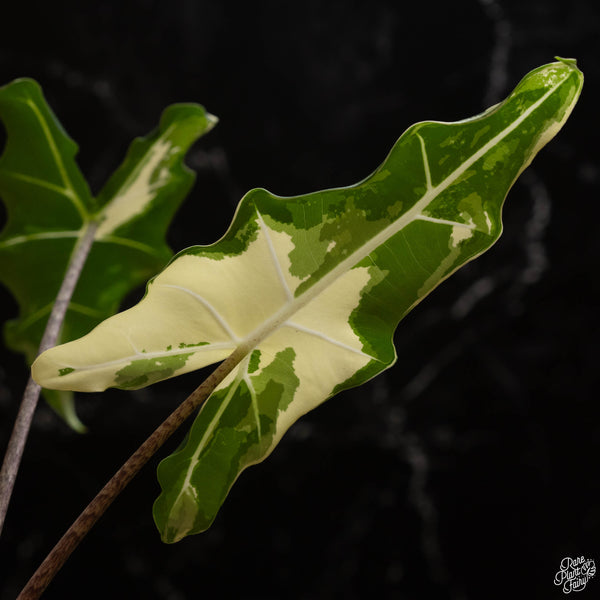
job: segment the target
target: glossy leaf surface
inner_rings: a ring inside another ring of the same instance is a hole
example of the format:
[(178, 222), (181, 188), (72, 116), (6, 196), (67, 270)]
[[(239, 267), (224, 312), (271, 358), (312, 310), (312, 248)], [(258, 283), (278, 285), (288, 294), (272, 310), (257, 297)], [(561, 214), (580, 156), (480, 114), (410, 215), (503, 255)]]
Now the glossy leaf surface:
[[(194, 174), (183, 165), (182, 159), (191, 144), (214, 125), (215, 119), (197, 105), (173, 105), (165, 110), (158, 129), (147, 137), (135, 140), (122, 164), (96, 198), (92, 198), (88, 186), (75, 161), (77, 146), (68, 136), (47, 104), (38, 83), (22, 78), (0, 89), (0, 117), (7, 131), (7, 143), (0, 161), (0, 195), (7, 207), (8, 221), (0, 237), (0, 281), (10, 289), (19, 304), (19, 317), (7, 324), (5, 333), (8, 346), (25, 354), (28, 361), (33, 362), (50, 312), (76, 243), (90, 227), (97, 227), (94, 243), (69, 307), (62, 330), (61, 341), (68, 341), (79, 337), (116, 311), (125, 295), (165, 265), (172, 254), (163, 239), (170, 219), (193, 183)], [(70, 395), (50, 392), (48, 398), (73, 426), (80, 427), (72, 408)]]
[(283, 199), (261, 189), (250, 191), (242, 200), (228, 232), (215, 244), (190, 248), (179, 254), (149, 285), (145, 298), (135, 307), (109, 319), (84, 338), (46, 352), (34, 363), (34, 376), (45, 385), (61, 389), (100, 390), (110, 386), (136, 388), (225, 359), (234, 349), (246, 356), (205, 403), (182, 447), (160, 464), (158, 474), (163, 491), (155, 504), (154, 517), (166, 543), (208, 528), (234, 481), (245, 467), (265, 459), (292, 423), (333, 394), (364, 382), (392, 365), (397, 360), (392, 338), (399, 320), (446, 277), (490, 247), (501, 233), (501, 208), (509, 188), (543, 145), (557, 133), (576, 103), (583, 79), (572, 60), (540, 67), (528, 75), (505, 101), (481, 115), (455, 123), (423, 122), (412, 126), (400, 138), (383, 164), (368, 178), (354, 186)]

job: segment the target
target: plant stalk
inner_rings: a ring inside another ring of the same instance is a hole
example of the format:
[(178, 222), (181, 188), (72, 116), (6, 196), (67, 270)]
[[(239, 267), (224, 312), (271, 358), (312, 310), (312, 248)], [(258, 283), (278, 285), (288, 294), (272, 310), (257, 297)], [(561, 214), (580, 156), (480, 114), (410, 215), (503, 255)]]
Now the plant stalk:
[(116, 473), (83, 511), (51, 551), (19, 595), (17, 600), (37, 600), (78, 545), (119, 494), (156, 452), (194, 411), (201, 406), (224, 378), (237, 366), (247, 353), (247, 348), (239, 347), (225, 361), (220, 364), (198, 388), (180, 404), (176, 410), (155, 430)]
[[(8, 445), (0, 475), (0, 535), (2, 530), (17, 475), (34, 414), (41, 390), (40, 386), (30, 377), (26, 386)], [(39, 347), (38, 354), (52, 347), (56, 344), (66, 313), (79, 278), (92, 246), (97, 228), (97, 223), (91, 221), (82, 235), (78, 240), (73, 250), (66, 272), (50, 315)]]

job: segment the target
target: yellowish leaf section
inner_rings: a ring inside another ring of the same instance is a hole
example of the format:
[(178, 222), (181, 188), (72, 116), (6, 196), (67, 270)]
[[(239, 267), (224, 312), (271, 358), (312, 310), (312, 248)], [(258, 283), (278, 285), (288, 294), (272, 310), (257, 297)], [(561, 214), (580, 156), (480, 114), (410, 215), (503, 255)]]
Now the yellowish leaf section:
[[(153, 360), (148, 369), (168, 366), (167, 359), (185, 355), (185, 363), (167, 376), (174, 376), (223, 360), (240, 344), (247, 344), (252, 335), (275, 315), (297, 303), (292, 294), (301, 280), (291, 275), (289, 254), (295, 247), (289, 235), (270, 229), (259, 214), (257, 235), (243, 254), (218, 259), (207, 256), (182, 255), (151, 282), (147, 295), (138, 305), (105, 321), (84, 337), (45, 352), (33, 365), (34, 378), (49, 388), (97, 392), (117, 384), (117, 373), (135, 361)], [(369, 269), (362, 267), (347, 271), (306, 305), (302, 305), (274, 328), (259, 345), (267, 365), (282, 348), (294, 347), (297, 357), (293, 367), (301, 381), (298, 393), (299, 403), (294, 405), (294, 415), (289, 416), (289, 423), (327, 397), (336, 385), (367, 364), (372, 358), (362, 353), (362, 344), (349, 323), (351, 313), (359, 304), (361, 291), (369, 281)]]
[(323, 402), (330, 396), (335, 386), (346, 380), (368, 364), (374, 358), (362, 351), (362, 343), (350, 325), (350, 316), (360, 303), (361, 291), (366, 287), (371, 278), (368, 267), (353, 268), (338, 279), (293, 316), (260, 345), (263, 356), (270, 363), (276, 352), (286, 347), (292, 347), (297, 355), (292, 366), (300, 381), (294, 400), (284, 412), (280, 413), (272, 446), (276, 445), (283, 434), (298, 418)]
[[(161, 164), (169, 158), (170, 154), (179, 151), (169, 140), (160, 140), (151, 146), (145, 161), (140, 164), (139, 168), (133, 171), (123, 185), (119, 192), (104, 209), (101, 214), (101, 221), (96, 234), (96, 240), (111, 234), (119, 227), (144, 211), (146, 207), (155, 196), (156, 189), (164, 185), (170, 174), (169, 168), (165, 166), (161, 168)], [(166, 137), (170, 130), (168, 129), (162, 137)]]

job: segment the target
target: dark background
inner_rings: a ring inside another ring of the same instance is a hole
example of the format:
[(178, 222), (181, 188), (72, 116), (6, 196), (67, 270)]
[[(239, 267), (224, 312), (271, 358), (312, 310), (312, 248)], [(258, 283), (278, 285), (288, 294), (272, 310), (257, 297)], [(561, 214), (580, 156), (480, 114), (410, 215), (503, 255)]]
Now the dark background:
[[(96, 192), (121, 159), (131, 139), (153, 129), (164, 106), (176, 101), (198, 101), (221, 118), (219, 126), (190, 151), (188, 163), (199, 173), (196, 186), (175, 220), (168, 238), (174, 250), (215, 241), (224, 232), (244, 191), (261, 186), (283, 196), (354, 183), (372, 172), (407, 126), (419, 120), (458, 120), (477, 113), (505, 96), (528, 71), (559, 56), (575, 57), (586, 76), (582, 98), (566, 126), (515, 185), (505, 207), (505, 234), (492, 250), (447, 281), (400, 324), (396, 338), (399, 363), (367, 385), (340, 395), (297, 422), (268, 461), (242, 474), (210, 531), (172, 546), (162, 545), (152, 522), (151, 505), (159, 491), (154, 472), (159, 456), (138, 476), (82, 544), (47, 591), (45, 598), (130, 598), (178, 600), (213, 596), (246, 599), (397, 599), (562, 598), (552, 581), (563, 556), (584, 556), (600, 562), (598, 355), (599, 164), (600, 4), (595, 0), (322, 1), (262, 2), (137, 0), (118, 2), (14, 2), (4, 13), (0, 38), (0, 84), (22, 75), (36, 78), (69, 134), (80, 143), (80, 164)], [(91, 430), (84, 437), (71, 432), (42, 404), (37, 413), (0, 546), (0, 599), (11, 600), (72, 520), (129, 454), (204, 377), (198, 372), (133, 393), (116, 391), (79, 397), (79, 413)], [(0, 442), (5, 447), (27, 375), (21, 357), (0, 349)], [(3, 321), (16, 315), (16, 305), (3, 287), (0, 291)], [(582, 598), (599, 597), (600, 575), (581, 593)], [(181, 433), (160, 454), (161, 458), (178, 444)]]

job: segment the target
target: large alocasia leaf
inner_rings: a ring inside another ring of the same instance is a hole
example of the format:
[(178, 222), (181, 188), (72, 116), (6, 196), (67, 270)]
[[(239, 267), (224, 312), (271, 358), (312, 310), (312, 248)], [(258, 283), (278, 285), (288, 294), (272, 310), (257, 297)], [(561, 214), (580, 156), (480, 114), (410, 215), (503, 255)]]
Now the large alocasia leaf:
[[(24, 353), (30, 364), (35, 358), (46, 323), (66, 269), (77, 242), (92, 228), (96, 228), (94, 244), (68, 309), (61, 335), (62, 342), (78, 338), (116, 311), (125, 294), (162, 268), (172, 255), (163, 238), (170, 219), (193, 183), (194, 175), (182, 162), (185, 152), (197, 138), (212, 128), (216, 120), (200, 106), (191, 104), (173, 105), (164, 111), (158, 129), (146, 137), (135, 140), (122, 164), (96, 198), (92, 198), (88, 186), (75, 161), (77, 146), (67, 135), (47, 104), (37, 83), (28, 79), (20, 79), (0, 88), (0, 117), (7, 130), (7, 144), (0, 161), (0, 195), (7, 206), (8, 221), (0, 237), (0, 279), (13, 293), (19, 303), (19, 317), (7, 324), (5, 332), (8, 346)], [(76, 428), (81, 427), (74, 413), (70, 393), (46, 391), (46, 396), (57, 410)]]
[(204, 404), (183, 446), (160, 464), (158, 474), (163, 491), (155, 505), (155, 519), (165, 541), (172, 542), (208, 528), (235, 479), (244, 468), (265, 459), (294, 420), (342, 389), (361, 384), (394, 363), (396, 356), (392, 340), (398, 321), (444, 278), (491, 246), (501, 233), (501, 206), (510, 187), (538, 150), (556, 134), (577, 102), (583, 79), (573, 60), (563, 60), (532, 71), (503, 103), (476, 117), (455, 123), (421, 122), (408, 129), (373, 175), (353, 186), (283, 199), (261, 189), (250, 191), (240, 203), (232, 224), (222, 239), (212, 245), (192, 247), (177, 255), (167, 268), (149, 283), (146, 296), (138, 305), (106, 321), (85, 337), (42, 354), (33, 367), (34, 377), (42, 384), (60, 389), (101, 390), (109, 386), (136, 388), (225, 359), (234, 351), (244, 358)]

